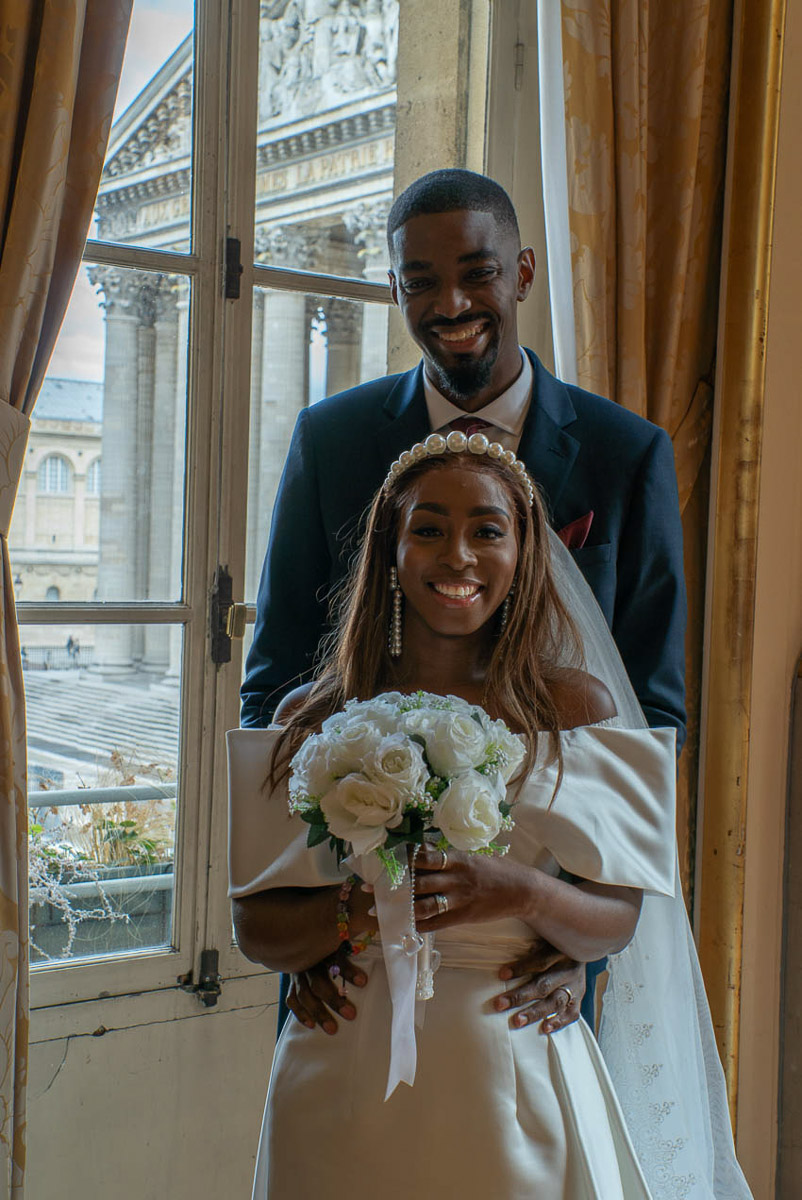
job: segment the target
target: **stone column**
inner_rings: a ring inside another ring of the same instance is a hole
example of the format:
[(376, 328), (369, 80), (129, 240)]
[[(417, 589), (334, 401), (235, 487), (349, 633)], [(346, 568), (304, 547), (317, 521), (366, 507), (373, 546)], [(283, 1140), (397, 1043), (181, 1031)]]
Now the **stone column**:
[[(175, 339), (175, 369), (173, 399), (172, 492), (170, 499), (172, 519), (169, 553), (169, 596), (177, 598), (182, 596), (185, 513), (187, 386), (187, 363), (189, 330), (190, 283), (185, 279), (179, 279), (175, 285), (176, 332)], [(177, 685), (180, 681), (183, 649), (183, 626), (169, 626), (169, 660), (166, 681)]]
[[(264, 291), (256, 294), (258, 301), (254, 309), (248, 509), (245, 594), (252, 601), (255, 597), (268, 537), (274, 499), (298, 412), (308, 404), (308, 349), (310, 320), (306, 295), (300, 292)], [(313, 269), (319, 258), (327, 232), (310, 227), (299, 226), (257, 230), (255, 253), (257, 260), (300, 269)]]
[(326, 391), (330, 396), (351, 387), (359, 382), (362, 336), (362, 307), (360, 303), (346, 300), (330, 299), (323, 304), (326, 317), (328, 353)]
[[(101, 266), (90, 269), (90, 281), (102, 289), (106, 328), (104, 374), (104, 401), (97, 594), (99, 600), (117, 601), (138, 598), (138, 548), (142, 540), (138, 534), (140, 490), (139, 408), (142, 400), (139, 383), (142, 276), (140, 272)], [(96, 632), (96, 661), (101, 670), (129, 669), (133, 664), (134, 650), (131, 627), (100, 625)]]
[[(178, 340), (177, 281), (165, 275), (154, 299), (154, 345), (152, 406), (148, 406), (151, 416), (149, 469), (149, 526), (147, 531), (145, 591), (148, 599), (175, 602), (180, 596), (180, 579), (175, 579), (174, 548), (174, 528), (183, 526), (183, 505), (180, 499), (176, 510), (174, 476), (177, 466), (183, 479), (183, 472), (176, 462), (176, 447)], [(170, 656), (170, 627), (165, 625), (146, 625), (144, 629), (144, 649), (143, 664), (147, 670), (162, 673), (168, 669)], [(183, 460), (183, 436), (180, 455)]]
[(82, 549), (85, 543), (86, 505), (86, 473), (80, 476), (74, 475), (73, 491), (72, 549)]
[[(376, 203), (360, 205), (345, 214), (344, 222), (357, 247), (364, 278), (372, 282), (387, 283), (387, 272), (389, 265), (386, 238), (386, 221), (391, 201), (389, 197)], [(363, 307), (359, 383), (385, 375), (387, 371), (387, 347), (389, 307), (382, 304), (366, 303)]]

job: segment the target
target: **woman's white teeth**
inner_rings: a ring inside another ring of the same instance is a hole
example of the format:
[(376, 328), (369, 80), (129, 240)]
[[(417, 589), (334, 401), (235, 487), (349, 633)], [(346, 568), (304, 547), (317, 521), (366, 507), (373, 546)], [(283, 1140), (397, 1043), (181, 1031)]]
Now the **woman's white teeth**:
[(461, 342), (477, 336), (483, 327), (482, 323), (478, 323), (474, 325), (465, 326), (458, 330), (447, 331), (442, 329), (438, 331), (438, 335), (441, 340), (452, 342)]
[(475, 595), (479, 590), (479, 584), (455, 585), (433, 584), (434, 590), (443, 595), (453, 598), (463, 598)]

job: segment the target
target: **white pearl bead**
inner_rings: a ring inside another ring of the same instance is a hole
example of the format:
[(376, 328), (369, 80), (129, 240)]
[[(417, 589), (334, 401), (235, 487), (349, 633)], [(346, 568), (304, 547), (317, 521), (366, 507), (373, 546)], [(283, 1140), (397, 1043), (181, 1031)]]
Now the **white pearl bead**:
[(416, 443), (412, 448), (410, 452), (415, 462), (421, 461), (426, 456), (426, 447), (421, 443)]
[(467, 438), (465, 434), (460, 431), (454, 430), (447, 434), (446, 443), (448, 450), (454, 453), (463, 453), (467, 447)]
[(413, 464), (414, 460), (412, 453), (408, 450), (404, 450), (401, 454), (398, 461), (402, 470), (405, 470)]
[(469, 452), (475, 455), (483, 455), (488, 453), (490, 443), (487, 437), (483, 433), (476, 432), (468, 437), (467, 446)]
[(494, 459), (500, 459), (503, 452), (503, 446), (497, 442), (493, 442), (489, 444), (487, 452), (488, 456)]
[(400, 462), (397, 460), (392, 463), (390, 470), (390, 473), (393, 478), (397, 477), (401, 470)]
[(516, 460), (516, 456), (512, 450), (506, 449), (508, 450), (502, 450), (500, 457), (501, 462), (508, 467), (511, 467)]
[(424, 446), (427, 455), (438, 455), (443, 453), (446, 449), (447, 444), (446, 439), (442, 434), (436, 433), (432, 433), (425, 439)]

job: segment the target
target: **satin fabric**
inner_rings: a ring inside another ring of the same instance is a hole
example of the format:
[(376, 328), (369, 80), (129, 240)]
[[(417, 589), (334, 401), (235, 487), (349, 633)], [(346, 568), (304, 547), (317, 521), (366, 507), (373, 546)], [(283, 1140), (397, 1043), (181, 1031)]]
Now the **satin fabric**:
[[(355, 1023), (341, 1022), (334, 1038), (289, 1020), (276, 1049), (258, 1154), (253, 1196), (257, 1200), (324, 1195), (331, 1198), (442, 1196), (596, 1200), (641, 1200), (650, 1196), (601, 1055), (583, 1021), (549, 1037), (533, 1027), (512, 1031), (507, 1015), (496, 1013), (489, 1004), (501, 988), (497, 968), (527, 947), (531, 934), (523, 923), (511, 919), (442, 931), (435, 940), (443, 958), (422, 1028), (417, 1031), (418, 1059), (415, 1087), (402, 1086), (384, 1103), (390, 1051), (391, 1004), (380, 946), (361, 958), (370, 983), (353, 997), (359, 1011)], [(595, 726), (563, 733), (564, 778), (555, 797), (556, 765), (542, 756), (516, 798), (510, 856), (554, 874), (561, 868), (588, 879), (673, 895), (675, 862), (673, 836), (674, 731), (626, 730)], [(229, 733), (231, 896), (242, 896), (274, 886), (321, 886), (338, 882), (342, 874), (326, 846), (306, 849), (306, 827), (287, 813), (285, 788), (270, 796), (263, 787), (275, 731), (240, 730)]]

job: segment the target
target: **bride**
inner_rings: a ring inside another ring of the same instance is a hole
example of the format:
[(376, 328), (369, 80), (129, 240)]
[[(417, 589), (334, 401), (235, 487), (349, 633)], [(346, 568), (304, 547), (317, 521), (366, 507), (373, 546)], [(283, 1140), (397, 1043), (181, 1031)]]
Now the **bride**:
[[(482, 436), (432, 435), (396, 462), (372, 505), (364, 538), (341, 603), (338, 628), (315, 681), (286, 698), (271, 729), (229, 733), (231, 897), (260, 895), (260, 960), (273, 969), (299, 973), (335, 953), (344, 934), (357, 949), (366, 984), (355, 1019), (327, 1038), (316, 1028), (322, 1014), (296, 997), (273, 1062), (257, 1162), (253, 1198), (446, 1197), (561, 1200), (750, 1196), (732, 1149), (723, 1082), (675, 869), (673, 732), (646, 729), (611, 640), (579, 573), (549, 533), (539, 497), (521, 463)], [(414, 856), (414, 890), (405, 890), (420, 933), (433, 932), (442, 961), (431, 1000), (406, 1038), (390, 961), (399, 948), (381, 943), (372, 888), (354, 882), (326, 845), (306, 849), (306, 827), (287, 811), (288, 762), (307, 736), (351, 697), (366, 699), (386, 691), (449, 694), (483, 707), (525, 738), (525, 761), (507, 796), (514, 805), (509, 853), (500, 858), (423, 846)], [(528, 949), (534, 934), (577, 962), (612, 955), (599, 1046), (583, 1021), (546, 1034), (498, 1002), (498, 967)], [(411, 1053), (413, 1086), (402, 1083), (385, 1098), (388, 1078)]]

